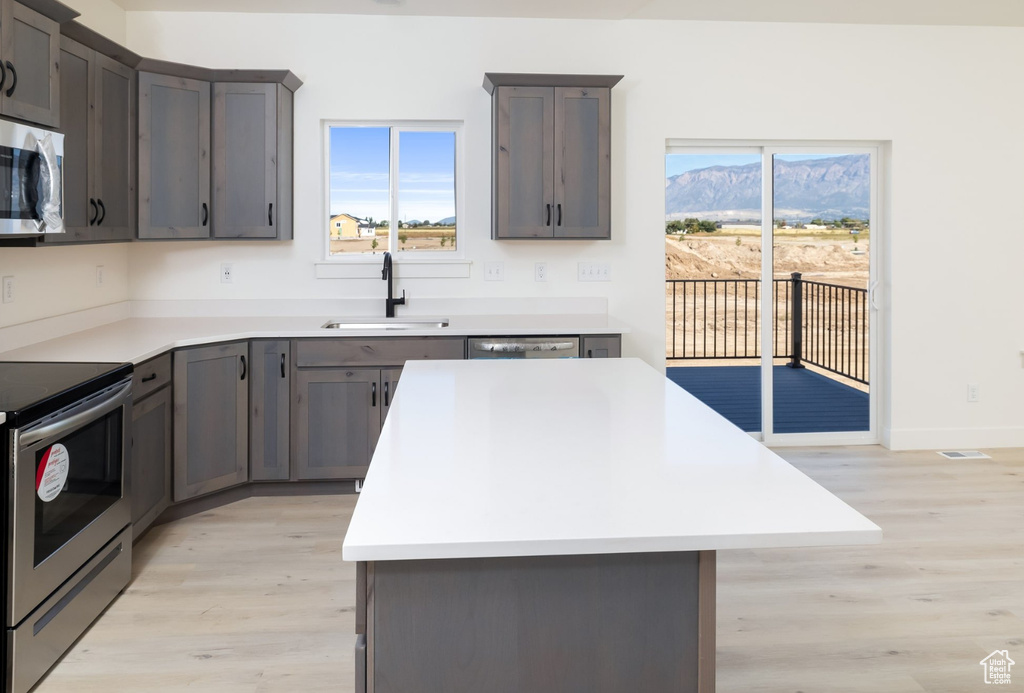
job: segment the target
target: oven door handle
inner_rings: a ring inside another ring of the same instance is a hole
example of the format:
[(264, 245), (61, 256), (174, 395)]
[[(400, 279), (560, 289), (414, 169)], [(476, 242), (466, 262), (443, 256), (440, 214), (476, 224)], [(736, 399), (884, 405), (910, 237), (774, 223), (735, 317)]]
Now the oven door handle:
[(58, 437), (106, 414), (123, 405), (130, 392), (131, 380), (113, 391), (101, 401), (90, 407), (65, 418), (34, 428), (23, 431), (19, 434), (18, 443), (19, 447), (24, 448), (49, 438)]

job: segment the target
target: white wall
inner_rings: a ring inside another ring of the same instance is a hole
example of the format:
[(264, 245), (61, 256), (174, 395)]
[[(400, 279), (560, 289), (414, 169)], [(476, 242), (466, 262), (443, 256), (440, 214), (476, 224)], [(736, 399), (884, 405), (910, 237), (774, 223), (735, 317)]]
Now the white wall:
[[(0, 276), (14, 276), (16, 286), (16, 300), (12, 303), (0, 305), (0, 328), (89, 308), (127, 300), (128, 294), (127, 244), (88, 247), (0, 248)], [(78, 21), (122, 44), (126, 39), (125, 11), (109, 0), (64, 0), (67, 4), (82, 14)], [(96, 265), (104, 266), (104, 286), (96, 287)]]
[[(144, 13), (129, 12), (128, 46), (150, 56), (219, 67), (290, 68), (306, 81), (295, 100), (296, 241), (270, 245), (135, 245), (130, 248), (132, 298), (319, 297), (379, 295), (381, 283), (368, 280), (316, 280), (313, 265), (322, 254), (320, 119), (463, 119), (467, 146), (466, 251), (474, 263), (471, 279), (405, 279), (410, 296), (572, 296), (608, 294), (610, 312), (633, 327), (624, 350), (660, 367), (663, 356), (663, 152), (666, 138), (814, 139), (891, 141), (891, 282), (884, 287), (891, 307), (891, 444), (895, 447), (1024, 445), (1024, 314), (1018, 306), (1024, 284), (1024, 165), (1024, 93), (1015, 85), (1024, 57), (1024, 29), (726, 23)], [(609, 243), (501, 243), (489, 241), (489, 100), (480, 85), (484, 71), (618, 73), (627, 76), (613, 91), (613, 240)], [(575, 282), (576, 260), (610, 261), (614, 280), (608, 285)], [(484, 283), (481, 268), (487, 259), (506, 262), (505, 283)], [(219, 285), (216, 266), (225, 259), (235, 262), (235, 285)], [(551, 281), (539, 285), (532, 279), (532, 262), (548, 261)], [(981, 383), (981, 403), (966, 403), (967, 381)]]

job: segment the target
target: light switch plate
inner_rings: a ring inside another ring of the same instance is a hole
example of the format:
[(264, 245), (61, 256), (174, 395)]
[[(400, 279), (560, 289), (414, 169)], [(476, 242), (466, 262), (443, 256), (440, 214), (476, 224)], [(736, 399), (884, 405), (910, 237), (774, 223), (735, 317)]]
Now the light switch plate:
[(504, 269), (503, 262), (486, 262), (485, 264), (484, 277), (485, 281), (504, 281)]
[(611, 281), (610, 274), (610, 265), (606, 263), (579, 262), (578, 265), (578, 281), (583, 282), (606, 282)]

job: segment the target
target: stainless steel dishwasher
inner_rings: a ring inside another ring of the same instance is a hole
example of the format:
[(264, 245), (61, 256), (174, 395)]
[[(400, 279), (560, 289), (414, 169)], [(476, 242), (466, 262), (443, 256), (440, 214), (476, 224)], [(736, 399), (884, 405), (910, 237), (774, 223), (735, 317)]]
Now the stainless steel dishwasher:
[(469, 359), (546, 359), (579, 358), (580, 341), (578, 337), (481, 337), (469, 339)]

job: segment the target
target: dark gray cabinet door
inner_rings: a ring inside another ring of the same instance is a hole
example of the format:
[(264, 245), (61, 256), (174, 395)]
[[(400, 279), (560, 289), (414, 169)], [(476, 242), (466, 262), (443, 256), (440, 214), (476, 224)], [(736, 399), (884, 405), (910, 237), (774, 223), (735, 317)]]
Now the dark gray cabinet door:
[(139, 239), (208, 238), (211, 233), (210, 186), (210, 84), (204, 81), (139, 72)]
[(550, 238), (553, 234), (554, 207), (553, 180), (555, 97), (555, 89), (548, 87), (500, 87), (495, 90), (493, 115), (494, 139), (492, 186), (492, 236), (497, 239), (514, 238)]
[(215, 83), (213, 87), (213, 162), (214, 238), (276, 238), (281, 209), (277, 202), (278, 178), (277, 133), (277, 91), (284, 88), (276, 84)]
[(291, 380), (290, 343), (286, 341), (253, 341), (251, 345), (252, 363), (250, 422), (250, 474), (253, 481), (289, 479), (290, 384)]
[(581, 356), (584, 358), (617, 358), (621, 357), (621, 336), (617, 335), (583, 336), (581, 342)]
[(136, 156), (135, 71), (99, 53), (95, 53), (94, 167), (93, 172), (94, 188), (99, 215), (94, 226), (93, 240), (130, 240), (134, 235), (137, 221), (136, 208), (135, 174)]
[(98, 214), (92, 178), (94, 150), (93, 123), (94, 70), (93, 69), (95, 52), (66, 37), (61, 37), (61, 76), (60, 81), (61, 131), (65, 136), (63, 161), (65, 234), (46, 234), (44, 243), (81, 242), (91, 240), (92, 224)]
[(248, 343), (243, 342), (176, 351), (174, 355), (174, 500), (178, 502), (245, 482), (248, 478), (248, 380), (251, 370), (248, 361)]
[(381, 424), (382, 389), (380, 385), (380, 369), (300, 369), (296, 371), (295, 396), (293, 401), (294, 435), (292, 460), (295, 477), (299, 479), (352, 479), (365, 477), (378, 438)]
[(170, 503), (172, 472), (172, 391), (170, 387), (166, 387), (133, 404), (132, 415), (132, 443), (130, 473), (131, 515), (134, 536), (138, 537)]
[(555, 115), (554, 119), (555, 145), (554, 161), (555, 179), (554, 197), (555, 205), (554, 238), (587, 238), (604, 239), (610, 237), (610, 90), (606, 88), (575, 88), (559, 87), (555, 90)]
[(397, 387), (403, 368), (389, 368), (381, 370), (381, 386), (383, 398), (381, 412), (380, 425), (383, 426), (385, 420), (396, 392)]
[(59, 23), (19, 3), (7, 0), (0, 4), (0, 42), (2, 49), (0, 53), (7, 73), (0, 105), (0, 113), (50, 127), (60, 127), (60, 89), (58, 79), (60, 44)]

